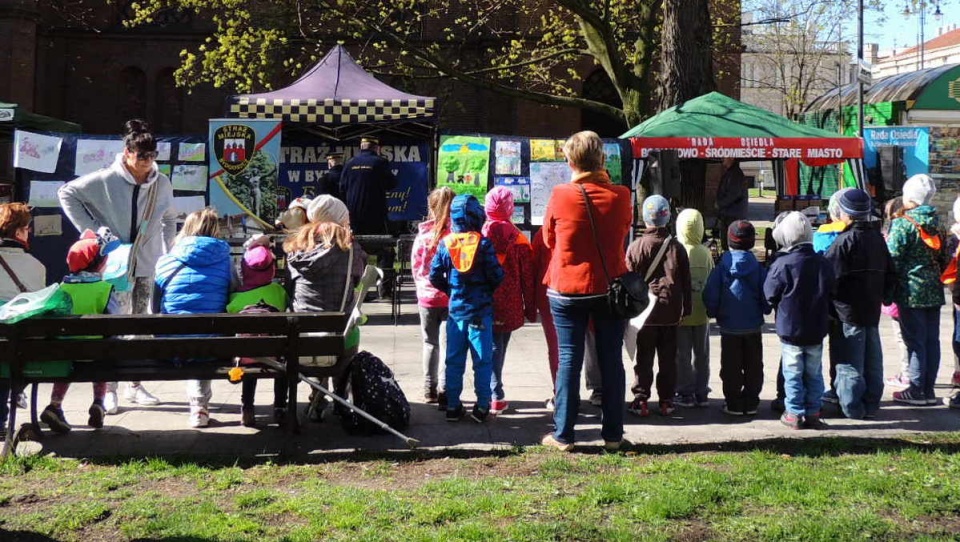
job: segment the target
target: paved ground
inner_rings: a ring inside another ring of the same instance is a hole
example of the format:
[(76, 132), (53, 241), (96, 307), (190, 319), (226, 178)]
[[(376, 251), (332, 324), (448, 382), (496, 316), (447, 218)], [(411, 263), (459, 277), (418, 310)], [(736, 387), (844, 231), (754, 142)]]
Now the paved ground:
[[(344, 434), (335, 417), (323, 423), (305, 422), (302, 435), (289, 435), (270, 423), (272, 386), (261, 384), (258, 394), (260, 428), (244, 428), (240, 423), (240, 388), (225, 381), (215, 382), (211, 427), (201, 430), (188, 428), (184, 382), (149, 383), (149, 389), (165, 402), (157, 407), (140, 407), (125, 404), (117, 416), (108, 416), (105, 428), (95, 431), (84, 426), (91, 395), (87, 384), (76, 384), (65, 401), (66, 418), (77, 425), (72, 433), (63, 436), (47, 433), (40, 443), (26, 443), (23, 449), (79, 458), (135, 457), (180, 454), (256, 459), (308, 459), (317, 455), (358, 450), (391, 451), (405, 450), (404, 443), (392, 436), (355, 437)], [(552, 415), (544, 407), (544, 401), (552, 392), (540, 325), (527, 325), (516, 333), (510, 345), (504, 377), (511, 409), (483, 426), (466, 420), (456, 424), (445, 423), (442, 413), (422, 402), (419, 329), (412, 298), (407, 299), (400, 325), (391, 324), (388, 303), (371, 303), (365, 306), (372, 318), (363, 331), (363, 346), (385, 360), (395, 372), (412, 405), (412, 423), (406, 433), (420, 440), (424, 449), (464, 450), (533, 445), (552, 427)], [(768, 402), (775, 394), (775, 377), (780, 348), (769, 324), (764, 334), (765, 383), (760, 414), (753, 419), (731, 418), (720, 412), (719, 339), (711, 339), (712, 393), (710, 408), (681, 410), (672, 416), (641, 418), (627, 415), (626, 437), (634, 442), (655, 445), (685, 445), (715, 447), (724, 442), (778, 438), (807, 438), (825, 433), (788, 430), (779, 423)], [(942, 406), (923, 408), (895, 406), (888, 388), (880, 415), (874, 420), (856, 421), (839, 418), (832, 409), (828, 434), (870, 438), (888, 437), (910, 432), (960, 430), (960, 412)], [(584, 401), (577, 430), (580, 443), (599, 443), (599, 410)], [(888, 375), (896, 372), (899, 357), (888, 320), (881, 323)], [(940, 370), (938, 394), (946, 395), (954, 362), (949, 354)], [(941, 334), (947, 353), (952, 319), (944, 309)], [(41, 386), (40, 408), (46, 404), (51, 386)], [(301, 396), (304, 401), (309, 391), (302, 385)], [(469, 391), (464, 397), (469, 406), (473, 395)], [(464, 389), (473, 390), (469, 377)], [(627, 362), (628, 385), (632, 366)]]

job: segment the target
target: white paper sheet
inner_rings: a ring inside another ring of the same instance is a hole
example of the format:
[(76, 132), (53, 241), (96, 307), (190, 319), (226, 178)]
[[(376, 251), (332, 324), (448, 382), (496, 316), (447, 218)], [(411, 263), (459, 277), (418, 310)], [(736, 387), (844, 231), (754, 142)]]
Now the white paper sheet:
[(108, 167), (114, 162), (116, 155), (122, 153), (124, 148), (122, 140), (92, 140), (81, 139), (77, 140), (76, 160), (74, 172), (78, 176), (83, 175)]
[(571, 176), (571, 171), (567, 164), (562, 162), (530, 162), (530, 192), (531, 214), (531, 225), (542, 225), (548, 201), (554, 187), (569, 181)]
[(157, 143), (157, 149), (158, 155), (156, 159), (158, 161), (169, 161), (171, 156), (172, 143), (168, 141), (161, 141)]
[(56, 169), (63, 140), (59, 137), (37, 134), (16, 129), (14, 148), (14, 167), (45, 173), (53, 173)]
[(62, 217), (59, 213), (52, 215), (41, 215), (35, 216), (33, 220), (34, 228), (34, 235), (38, 237), (47, 236), (58, 236), (62, 235)]
[(190, 213), (204, 209), (206, 205), (204, 196), (188, 196), (184, 197), (174, 197), (174, 206), (178, 215), (186, 215)]
[(207, 188), (207, 174), (208, 168), (204, 165), (194, 165), (174, 165), (171, 179), (174, 189), (178, 190), (200, 192), (205, 192)]
[(186, 162), (201, 162), (205, 160), (205, 143), (180, 143), (178, 147), (178, 160)]
[(35, 207), (55, 208), (59, 208), (60, 204), (57, 192), (60, 187), (66, 183), (62, 181), (37, 181), (35, 180), (30, 183), (28, 204)]

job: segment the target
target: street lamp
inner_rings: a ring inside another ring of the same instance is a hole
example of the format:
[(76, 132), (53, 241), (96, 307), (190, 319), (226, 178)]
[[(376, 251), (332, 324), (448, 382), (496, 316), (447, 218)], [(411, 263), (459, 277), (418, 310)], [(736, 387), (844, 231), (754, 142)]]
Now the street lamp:
[[(906, 2), (903, 9), (902, 14), (907, 19), (916, 12), (919, 17), (918, 71), (924, 69), (925, 37), (925, 29), (927, 5), (930, 3), (925, 0), (921, 0), (917, 3), (915, 8), (911, 11), (911, 2)], [(940, 5), (939, 0), (935, 0), (935, 10), (933, 14), (937, 22), (941, 21), (943, 17)]]

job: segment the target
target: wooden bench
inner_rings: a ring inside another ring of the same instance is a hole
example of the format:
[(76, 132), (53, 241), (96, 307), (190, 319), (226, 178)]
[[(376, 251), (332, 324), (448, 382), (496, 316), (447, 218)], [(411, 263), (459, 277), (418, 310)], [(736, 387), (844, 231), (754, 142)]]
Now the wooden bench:
[[(35, 435), (40, 434), (37, 418), (37, 384), (62, 380), (73, 382), (182, 380), (227, 378), (236, 357), (264, 358), (251, 365), (243, 365), (244, 378), (284, 378), (288, 385), (288, 409), (296, 414), (296, 386), (301, 377), (339, 377), (358, 348), (358, 331), (364, 294), (379, 278), (379, 270), (368, 265), (349, 311), (342, 313), (300, 313), (157, 315), (95, 315), (31, 318), (12, 325), (0, 325), (0, 366), (7, 367), (12, 391), (28, 384), (33, 385), (31, 404), (31, 427)], [(16, 427), (16, 394), (12, 393), (3, 456), (12, 452), (20, 435)], [(299, 432), (298, 415), (286, 416), (288, 430)]]

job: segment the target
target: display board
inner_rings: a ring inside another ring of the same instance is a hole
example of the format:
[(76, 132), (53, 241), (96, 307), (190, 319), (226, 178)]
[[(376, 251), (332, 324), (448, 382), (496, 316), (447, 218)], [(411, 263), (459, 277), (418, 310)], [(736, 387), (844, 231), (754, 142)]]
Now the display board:
[(930, 170), (930, 128), (906, 126), (904, 127), (865, 127), (863, 136), (865, 149), (863, 161), (866, 168), (870, 169), (878, 167), (878, 146), (897, 146), (903, 148), (903, 163), (906, 173), (905, 178), (921, 173), (928, 174)]
[[(18, 131), (15, 135), (14, 162), (16, 166), (16, 188), (15, 201), (24, 201), (33, 206), (34, 227), (30, 240), (30, 250), (47, 268), (47, 284), (60, 281), (67, 272), (66, 255), (69, 248), (80, 235), (62, 212), (56, 193), (59, 186), (89, 172), (112, 165), (123, 148), (122, 137), (63, 133), (38, 133)], [(175, 205), (182, 215), (207, 204), (205, 155), (206, 151), (206, 138), (202, 136), (158, 136), (158, 169), (172, 179), (174, 186)], [(200, 187), (196, 181), (196, 176), (202, 173), (204, 181)]]
[[(451, 134), (441, 136), (438, 152), (437, 186), (448, 186), (459, 194), (472, 194), (482, 202), (488, 190), (495, 186), (506, 186), (513, 191), (515, 198), (515, 210), (513, 222), (523, 229), (541, 225), (553, 187), (570, 181), (572, 173), (562, 152), (563, 139)], [(603, 142), (607, 169), (614, 183), (621, 184), (630, 177), (631, 158), (629, 141), (609, 138)]]
[[(422, 220), (427, 214), (428, 173), (431, 157), (429, 143), (422, 140), (382, 136), (380, 140), (380, 154), (390, 162), (391, 170), (397, 179), (397, 187), (386, 195), (390, 221), (409, 221)], [(343, 153), (345, 162), (360, 151), (359, 145), (331, 143), (305, 132), (290, 131), (284, 134), (281, 150), (278, 196), (283, 209), (292, 199), (302, 196), (312, 197), (317, 194), (317, 185), (328, 169), (326, 158), (329, 153)]]
[(268, 227), (272, 226), (278, 214), (278, 184), (281, 138), (281, 121), (269, 119), (210, 119), (208, 139), (210, 143), (209, 155), (210, 203), (222, 215), (239, 215), (249, 217)]

